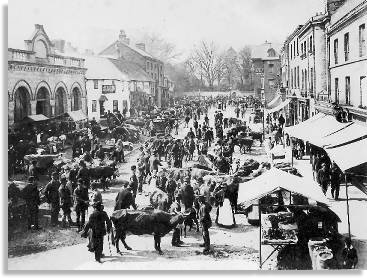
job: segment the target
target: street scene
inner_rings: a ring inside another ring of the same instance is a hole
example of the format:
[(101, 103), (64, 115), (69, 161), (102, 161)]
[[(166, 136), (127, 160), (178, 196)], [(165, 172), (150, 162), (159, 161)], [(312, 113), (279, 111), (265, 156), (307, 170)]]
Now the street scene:
[[(367, 269), (367, 116), (367, 59), (365, 26), (367, 19), (367, 0), (286, 1), (237, 1), (213, 1), (201, 0), (194, 3), (163, 0), (155, 3), (143, 0), (103, 1), (36, 1), (13, 0), (9, 5), (8, 76), (8, 270), (250, 270), (338, 270)], [(61, 13), (78, 9), (80, 16), (61, 23)], [(272, 15), (274, 30), (256, 20)], [(281, 14), (282, 9), (294, 15), (285, 20)], [(101, 21), (95, 22), (94, 17), (101, 14)]]

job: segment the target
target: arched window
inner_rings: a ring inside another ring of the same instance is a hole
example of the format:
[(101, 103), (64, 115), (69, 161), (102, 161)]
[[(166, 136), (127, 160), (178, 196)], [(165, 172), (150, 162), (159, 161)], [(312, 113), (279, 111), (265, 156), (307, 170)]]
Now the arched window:
[(67, 101), (66, 94), (65, 90), (61, 87), (60, 87), (56, 90), (55, 97), (55, 116), (61, 115), (67, 111)]
[(39, 58), (47, 58), (47, 47), (44, 41), (42, 40), (37, 40), (34, 45), (34, 49), (36, 57)]
[(81, 109), (82, 105), (81, 98), (81, 94), (79, 88), (75, 87), (72, 91), (72, 102), (71, 111), (76, 111)]
[(15, 91), (14, 98), (14, 122), (18, 122), (22, 120), (27, 116), (31, 114), (30, 94), (26, 87), (20, 87)]
[(42, 87), (38, 90), (37, 94), (36, 113), (37, 114), (42, 114), (48, 117), (52, 116), (51, 115), (50, 99), (50, 95), (48, 90), (46, 87)]

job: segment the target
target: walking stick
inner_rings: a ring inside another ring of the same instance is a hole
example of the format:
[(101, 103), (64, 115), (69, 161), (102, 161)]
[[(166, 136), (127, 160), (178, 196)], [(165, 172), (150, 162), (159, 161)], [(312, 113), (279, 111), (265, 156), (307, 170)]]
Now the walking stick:
[(112, 257), (111, 247), (110, 238), (110, 234), (108, 234), (108, 241), (110, 256)]

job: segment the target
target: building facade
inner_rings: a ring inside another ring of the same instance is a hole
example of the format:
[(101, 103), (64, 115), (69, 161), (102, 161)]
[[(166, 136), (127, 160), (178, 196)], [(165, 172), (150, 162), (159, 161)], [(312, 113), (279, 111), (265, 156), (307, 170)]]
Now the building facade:
[(265, 42), (265, 43), (254, 48), (252, 55), (252, 59), (254, 91), (254, 95), (262, 99), (265, 97), (266, 102), (270, 102), (275, 96), (278, 88), (280, 85), (280, 59), (279, 55), (270, 42)]
[(130, 39), (128, 38), (123, 30), (121, 30), (119, 35), (119, 39), (102, 51), (101, 50), (100, 55), (106, 55), (111, 56), (117, 59), (122, 59), (136, 64), (148, 74), (150, 78), (154, 80), (152, 90), (155, 104), (160, 107), (162, 106), (162, 97), (164, 84), (164, 63), (161, 61), (155, 58), (150, 54), (146, 52), (145, 48), (145, 44), (141, 43), (134, 45), (130, 44)]
[(131, 116), (134, 112), (152, 104), (152, 85), (154, 81), (142, 70), (136, 65), (130, 62), (110, 58), (93, 56), (86, 58), (86, 84), (88, 99), (88, 115), (89, 119), (94, 119), (98, 121), (105, 118), (108, 112), (114, 113), (115, 112), (125, 113)]
[(327, 34), (328, 81), (327, 86), (328, 97), (320, 100), (317, 105), (317, 110), (328, 113), (336, 106), (344, 108), (348, 112), (350, 120), (356, 120), (367, 123), (367, 60), (366, 37), (367, 9), (367, 1), (363, 0), (348, 0), (341, 6), (330, 16), (330, 20), (326, 28)]
[(293, 33), (288, 37), (283, 46), (281, 55), (282, 75), (282, 85), (285, 90), (287, 98), (291, 99), (288, 111), (288, 119), (290, 125), (303, 121), (311, 117), (316, 113), (315, 106), (315, 100), (317, 95), (326, 93), (327, 87), (326, 46), (325, 44), (326, 40), (325, 25), (328, 19), (327, 14), (316, 14), (316, 16), (310, 18), (305, 24), (297, 26)]
[(60, 55), (56, 53), (53, 44), (47, 35), (42, 25), (36, 24), (34, 32), (29, 40), (25, 40), (26, 49), (18, 49), (8, 48), (8, 121), (9, 125), (20, 122), (28, 115), (42, 114), (48, 117), (52, 117), (60, 115), (66, 112), (81, 110), (87, 114), (86, 97), (84, 59)]

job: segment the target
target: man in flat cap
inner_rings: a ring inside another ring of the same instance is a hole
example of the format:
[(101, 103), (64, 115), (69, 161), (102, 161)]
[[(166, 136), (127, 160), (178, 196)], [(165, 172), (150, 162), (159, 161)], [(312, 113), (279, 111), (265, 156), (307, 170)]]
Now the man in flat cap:
[(60, 183), (58, 178), (58, 174), (57, 172), (53, 172), (51, 181), (47, 184), (44, 191), (47, 203), (50, 205), (51, 223), (52, 226), (56, 226), (58, 223), (58, 218), (60, 207), (60, 199), (59, 193)]

